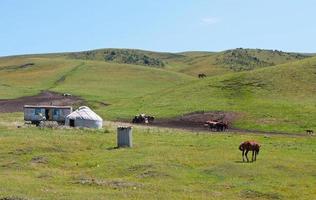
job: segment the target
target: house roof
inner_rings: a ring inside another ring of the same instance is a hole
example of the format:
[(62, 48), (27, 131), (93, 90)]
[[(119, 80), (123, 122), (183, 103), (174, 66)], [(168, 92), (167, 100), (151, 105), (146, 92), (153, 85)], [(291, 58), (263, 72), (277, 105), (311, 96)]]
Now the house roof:
[(80, 107), (76, 110), (67, 116), (66, 118), (73, 119), (81, 119), (88, 120), (99, 121), (103, 121), (103, 119), (89, 108), (90, 107), (83, 106), (81, 107)]
[(72, 107), (70, 106), (60, 106), (46, 105), (24, 105), (24, 108), (52, 108), (67, 109), (72, 109)]

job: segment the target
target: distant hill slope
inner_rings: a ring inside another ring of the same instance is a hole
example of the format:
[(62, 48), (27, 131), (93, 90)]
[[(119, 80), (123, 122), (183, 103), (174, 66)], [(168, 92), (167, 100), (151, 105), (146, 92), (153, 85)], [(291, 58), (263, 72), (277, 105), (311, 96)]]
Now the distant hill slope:
[(163, 68), (169, 70), (195, 76), (200, 73), (204, 73), (210, 76), (222, 75), (233, 72), (247, 71), (259, 68), (292, 62), (314, 56), (314, 54), (289, 53), (275, 50), (247, 49), (238, 48), (221, 52), (185, 52), (179, 53), (157, 52), (148, 51), (133, 49), (112, 49), (102, 49), (79, 52), (66, 53), (44, 54), (34, 55), (16, 56), (11, 58), (19, 57), (30, 58), (55, 58), (79, 60), (83, 60), (100, 61), (112, 63), (139, 65), (149, 67)]
[[(210, 76), (218, 75), (227, 73), (232, 72), (247, 71), (259, 68), (281, 64), (285, 63), (289, 63), (295, 61), (311, 57), (311, 55), (295, 53), (290, 53), (274, 50), (248, 49), (237, 48), (237, 49), (229, 50), (221, 52), (216, 53), (210, 52), (194, 52), (184, 53), (185, 59), (180, 60), (175, 60), (173, 63), (176, 70), (188, 74), (195, 75), (198, 73), (205, 73)], [(182, 67), (178, 66), (182, 65)]]
[(97, 50), (81, 52), (73, 53), (68, 54), (68, 57), (72, 59), (94, 60), (124, 64), (131, 64), (147, 66), (152, 67), (164, 67), (165, 64), (164, 64), (163, 60), (158, 57), (151, 54), (145, 51), (138, 50), (122, 49), (103, 49), (101, 50)]

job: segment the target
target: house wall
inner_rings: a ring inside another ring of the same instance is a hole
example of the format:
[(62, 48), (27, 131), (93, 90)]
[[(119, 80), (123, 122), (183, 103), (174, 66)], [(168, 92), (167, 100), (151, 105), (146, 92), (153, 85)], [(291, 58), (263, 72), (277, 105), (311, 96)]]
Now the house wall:
[[(41, 117), (45, 117), (45, 108), (24, 108), (24, 120), (27, 121), (40, 121), (44, 119)], [(72, 109), (67, 108), (46, 108), (49, 109), (49, 113), (50, 119), (47, 120), (51, 121), (64, 122), (67, 115), (69, 115), (72, 111)]]

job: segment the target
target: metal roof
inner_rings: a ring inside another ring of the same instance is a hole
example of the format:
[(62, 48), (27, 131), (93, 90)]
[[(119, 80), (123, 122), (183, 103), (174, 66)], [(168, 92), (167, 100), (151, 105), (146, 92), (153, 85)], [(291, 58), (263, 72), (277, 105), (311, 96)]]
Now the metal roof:
[(72, 106), (60, 106), (46, 105), (24, 105), (24, 108), (52, 108), (67, 109), (72, 109)]

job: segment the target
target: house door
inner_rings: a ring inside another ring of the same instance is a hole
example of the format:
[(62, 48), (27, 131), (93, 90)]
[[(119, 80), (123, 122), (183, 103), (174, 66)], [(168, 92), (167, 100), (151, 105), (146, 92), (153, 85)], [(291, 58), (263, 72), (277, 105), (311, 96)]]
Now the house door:
[(49, 109), (45, 109), (45, 116), (46, 120), (49, 120)]
[(75, 123), (74, 119), (69, 119), (69, 126), (71, 127), (75, 127)]

